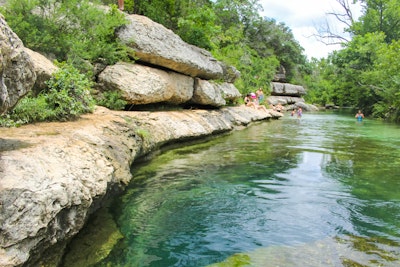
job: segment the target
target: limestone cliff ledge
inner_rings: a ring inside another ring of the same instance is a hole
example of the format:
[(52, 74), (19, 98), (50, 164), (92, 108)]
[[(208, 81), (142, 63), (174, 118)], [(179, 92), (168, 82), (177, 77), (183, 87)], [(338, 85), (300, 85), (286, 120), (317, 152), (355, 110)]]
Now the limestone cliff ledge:
[(133, 112), (111, 111), (99, 106), (94, 113), (83, 116), (78, 121), (62, 123), (41, 123), (8, 129), (0, 127), (0, 266), (19, 266), (39, 260), (44, 256), (46, 250), (62, 250), (69, 239), (78, 233), (92, 212), (97, 208), (112, 189), (116, 187), (123, 188), (131, 179), (130, 167), (134, 161), (166, 145), (234, 130), (236, 127), (245, 126), (254, 121), (267, 120), (271, 118), (278, 118), (283, 115), (273, 111), (265, 112), (242, 106), (210, 110), (189, 110), (146, 112)]

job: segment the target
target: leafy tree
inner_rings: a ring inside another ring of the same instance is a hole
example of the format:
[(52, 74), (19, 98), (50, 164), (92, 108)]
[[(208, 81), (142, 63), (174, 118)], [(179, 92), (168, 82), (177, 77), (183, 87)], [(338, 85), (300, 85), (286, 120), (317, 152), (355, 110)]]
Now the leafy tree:
[(180, 17), (178, 20), (178, 29), (176, 33), (185, 41), (196, 46), (209, 50), (216, 48), (215, 40), (213, 40), (213, 37), (219, 34), (221, 30), (220, 26), (216, 24), (217, 16), (209, 5), (205, 5), (198, 8), (196, 12), (191, 13), (184, 17)]
[(308, 63), (311, 70), (310, 73), (305, 74), (303, 78), (305, 86), (308, 88), (308, 92), (305, 98), (308, 102), (319, 104), (323, 106), (336, 103), (335, 94), (336, 96), (336, 87), (335, 83), (337, 75), (336, 71), (336, 67), (332, 63), (331, 56), (325, 59), (318, 60), (314, 58)]
[(390, 44), (382, 44), (378, 47), (376, 47), (376, 58), (372, 69), (363, 73), (362, 79), (365, 84), (377, 97), (375, 102), (373, 105), (372, 114), (377, 117), (394, 121), (400, 122), (400, 45), (400, 41), (395, 41)]
[(303, 53), (304, 49), (300, 45), (295, 39), (290, 29), (283, 23), (278, 23), (273, 19), (264, 18), (264, 19), (259, 18), (253, 22), (252, 27), (248, 27), (246, 34), (248, 39), (249, 46), (257, 51), (258, 55), (265, 57), (272, 56), (276, 56), (280, 63), (286, 70), (287, 78), (289, 81), (295, 78), (298, 70), (298, 66), (306, 64), (306, 58)]
[(126, 47), (120, 44), (116, 38), (115, 34), (115, 30), (126, 23), (124, 16), (118, 12), (115, 5), (110, 10), (106, 12), (96, 6), (94, 1), (82, 0), (71, 0), (67, 1), (59, 0), (9, 0), (4, 13), (10, 26), (22, 40), (26, 47), (44, 54), (51, 55), (60, 61), (67, 61), (73, 64), (77, 67), (80, 67), (84, 61), (95, 62), (100, 59), (106, 63), (111, 64), (121, 59), (127, 59)]
[[(343, 49), (330, 55), (326, 62), (322, 61), (312, 66), (313, 73), (318, 73), (317, 77), (312, 77), (305, 76), (309, 90), (309, 98), (321, 103), (332, 100), (335, 104), (355, 106), (362, 109), (366, 114), (385, 119), (400, 121), (399, 102), (400, 104), (399, 81), (400, 66), (398, 63), (400, 51), (399, 46), (400, 31), (398, 26), (400, 25), (400, 0), (361, 0), (364, 9), (359, 21), (350, 20), (348, 31), (353, 34), (352, 40), (343, 44)], [(344, 3), (348, 3), (343, 0), (337, 0)]]
[(385, 42), (389, 43), (394, 40), (398, 40), (400, 37), (400, 0), (363, 0), (361, 1), (364, 5), (364, 13), (360, 18), (358, 22), (354, 22), (350, 29), (357, 35), (364, 35), (368, 33), (379, 32), (383, 32), (385, 35)]

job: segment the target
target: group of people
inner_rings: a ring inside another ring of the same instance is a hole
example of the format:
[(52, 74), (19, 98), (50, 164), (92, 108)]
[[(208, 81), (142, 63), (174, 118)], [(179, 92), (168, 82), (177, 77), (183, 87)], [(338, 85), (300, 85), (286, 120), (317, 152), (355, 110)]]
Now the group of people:
[(264, 98), (264, 94), (261, 87), (256, 91), (256, 93), (249, 93), (245, 96), (244, 101), (244, 102), (246, 106), (261, 110), (267, 111), (266, 107), (263, 104)]
[[(245, 105), (252, 108), (266, 111), (267, 113), (267, 108), (263, 105), (264, 99), (264, 94), (262, 88), (260, 88), (255, 92), (257, 93), (249, 93), (245, 96), (244, 101)], [(296, 108), (292, 110), (291, 115), (292, 117), (296, 116), (299, 120), (302, 116), (303, 111), (301, 107)], [(279, 103), (275, 106), (271, 104), (270, 107), (272, 109), (279, 112), (282, 112), (286, 109)], [(364, 114), (359, 110), (355, 117), (358, 121), (362, 121), (364, 117)]]
[(249, 93), (245, 96), (244, 101), (244, 102), (247, 107), (251, 107), (255, 109), (264, 110), (266, 113), (267, 111), (266, 107), (262, 104), (260, 104), (260, 99), (263, 100), (263, 95), (260, 97), (259, 95), (258, 97), (256, 93)]
[[(264, 94), (262, 88), (260, 88), (254, 93), (249, 93), (245, 96), (244, 101), (245, 105), (253, 108), (262, 110), (267, 111), (267, 109), (264, 104)], [(280, 103), (275, 106), (271, 104), (270, 107), (272, 109), (275, 111), (282, 112), (286, 109), (284, 108)]]
[(294, 109), (292, 110), (291, 115), (293, 118), (296, 114), (298, 119), (300, 119), (302, 116), (302, 108), (300, 107), (296, 109)]

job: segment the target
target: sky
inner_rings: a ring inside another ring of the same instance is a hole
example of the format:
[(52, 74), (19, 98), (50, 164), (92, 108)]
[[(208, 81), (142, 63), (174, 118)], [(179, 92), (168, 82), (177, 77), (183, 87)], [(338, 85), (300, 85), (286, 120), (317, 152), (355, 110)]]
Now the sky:
[[(260, 0), (264, 10), (261, 12), (261, 16), (275, 19), (278, 23), (283, 22), (291, 29), (295, 38), (305, 50), (304, 53), (310, 60), (311, 57), (318, 58), (327, 57), (330, 52), (340, 49), (340, 45), (326, 45), (312, 37), (312, 35), (317, 33), (317, 28), (321, 25), (326, 25), (327, 18), (331, 20), (329, 23), (331, 27), (335, 27), (337, 33), (343, 33), (343, 26), (336, 21), (332, 16), (326, 16), (326, 13), (334, 11), (341, 13), (343, 13), (339, 4), (334, 0)], [(358, 6), (353, 6), (352, 8), (355, 15), (359, 15), (361, 8)]]

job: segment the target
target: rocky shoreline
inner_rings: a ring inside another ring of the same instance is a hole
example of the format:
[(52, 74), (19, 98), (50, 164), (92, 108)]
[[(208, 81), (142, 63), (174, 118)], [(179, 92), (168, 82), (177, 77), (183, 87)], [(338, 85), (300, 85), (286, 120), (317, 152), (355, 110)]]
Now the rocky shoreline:
[(99, 106), (94, 113), (86, 115), (74, 122), (42, 123), (23, 126), (19, 128), (0, 128), (0, 226), (0, 266), (18, 266), (29, 265), (45, 260), (45, 256), (61, 255), (67, 243), (80, 231), (91, 214), (98, 209), (113, 191), (123, 189), (131, 179), (130, 167), (138, 160), (166, 146), (196, 139), (205, 138), (244, 127), (253, 122), (279, 118), (283, 114), (269, 110), (268, 113), (242, 106), (237, 106), (211, 110), (190, 110), (129, 112), (121, 111), (112, 111)]

